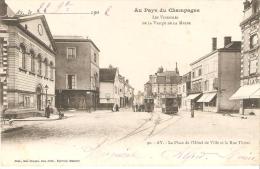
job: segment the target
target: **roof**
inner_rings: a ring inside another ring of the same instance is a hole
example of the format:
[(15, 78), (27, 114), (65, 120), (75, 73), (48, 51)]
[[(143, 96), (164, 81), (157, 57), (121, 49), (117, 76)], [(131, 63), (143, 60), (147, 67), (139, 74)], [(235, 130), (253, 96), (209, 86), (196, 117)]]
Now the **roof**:
[(64, 36), (55, 35), (54, 38), (54, 40), (56, 43), (59, 42), (57, 43), (62, 42), (88, 42), (92, 44), (96, 49), (97, 50), (100, 52), (100, 50), (99, 49), (91, 39), (85, 38), (82, 36), (72, 36), (68, 35)]
[(232, 41), (232, 42), (222, 48), (217, 49), (209, 53), (202, 57), (201, 57), (190, 64), (191, 65), (195, 64), (204, 59), (214, 54), (214, 53), (221, 52), (240, 52), (241, 50), (241, 41)]
[(155, 75), (160, 76), (173, 76), (177, 75), (176, 71), (163, 71), (165, 72), (158, 73)]
[[(55, 54), (56, 50), (56, 46), (52, 35), (48, 25), (46, 19), (44, 15), (31, 15), (27, 16), (23, 16), (5, 17), (1, 17), (1, 20), (5, 23), (9, 25), (14, 25), (16, 26), (24, 32), (29, 36), (35, 40), (51, 52)], [(29, 31), (23, 27), (20, 23), (24, 21), (33, 20), (35, 19), (41, 19), (42, 22), (44, 26), (47, 33), (47, 35), (50, 41), (52, 46), (53, 46), (53, 50), (48, 46), (41, 40)]]
[(100, 82), (113, 82), (115, 81), (116, 71), (117, 73), (117, 68), (101, 68), (100, 71)]

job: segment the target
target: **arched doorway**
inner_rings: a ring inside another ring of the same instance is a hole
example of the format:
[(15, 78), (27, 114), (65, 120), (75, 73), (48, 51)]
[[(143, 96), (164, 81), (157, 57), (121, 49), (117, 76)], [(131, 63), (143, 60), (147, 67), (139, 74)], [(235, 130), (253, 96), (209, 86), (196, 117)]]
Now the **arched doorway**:
[(41, 110), (42, 102), (42, 97), (41, 96), (42, 92), (42, 88), (39, 84), (39, 86), (37, 86), (36, 91), (36, 96), (37, 104), (36, 107), (37, 105), (37, 110)]

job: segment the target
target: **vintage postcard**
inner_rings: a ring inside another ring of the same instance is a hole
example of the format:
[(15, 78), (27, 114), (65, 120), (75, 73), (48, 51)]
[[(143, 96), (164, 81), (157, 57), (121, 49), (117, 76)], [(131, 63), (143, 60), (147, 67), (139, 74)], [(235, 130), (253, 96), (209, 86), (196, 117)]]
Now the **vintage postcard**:
[(140, 166), (260, 166), (260, 161), (260, 33), (260, 0), (143, 0), (139, 1), (127, 0), (0, 0), (0, 101), (1, 123), (1, 167), (17, 166)]

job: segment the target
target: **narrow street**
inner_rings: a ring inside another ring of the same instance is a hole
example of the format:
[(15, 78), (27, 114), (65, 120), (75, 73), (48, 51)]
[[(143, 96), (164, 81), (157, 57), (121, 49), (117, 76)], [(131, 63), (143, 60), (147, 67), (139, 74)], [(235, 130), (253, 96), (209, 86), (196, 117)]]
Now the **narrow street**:
[[(2, 146), (1, 157), (5, 165), (15, 163), (21, 163), (18, 165), (43, 165), (47, 162), (50, 165), (59, 165), (62, 163), (72, 165), (80, 165), (84, 164), (93, 165), (141, 165), (170, 164), (174, 165), (183, 164), (198, 164), (203, 161), (203, 164), (257, 164), (259, 157), (259, 135), (260, 131), (259, 120), (259, 116), (247, 116), (247, 119), (243, 119), (238, 115), (227, 115), (205, 112), (195, 112), (195, 118), (190, 118), (189, 112), (181, 112), (177, 115), (167, 115), (157, 111), (151, 114), (144, 112), (133, 112), (129, 110), (124, 110), (119, 112), (103, 111), (98, 111), (90, 113), (82, 112), (65, 112), (65, 118), (61, 120), (38, 122), (24, 122), (21, 128), (10, 132), (2, 133)], [(25, 161), (24, 157), (27, 157), (29, 161)], [(9, 154), (2, 154), (7, 151)], [(40, 149), (41, 153), (37, 153)]]

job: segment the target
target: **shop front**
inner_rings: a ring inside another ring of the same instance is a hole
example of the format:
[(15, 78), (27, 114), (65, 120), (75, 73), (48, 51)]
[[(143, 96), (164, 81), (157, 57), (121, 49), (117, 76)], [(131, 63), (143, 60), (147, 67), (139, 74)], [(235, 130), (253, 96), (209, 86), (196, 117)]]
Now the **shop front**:
[(253, 114), (260, 115), (260, 84), (255, 84), (251, 85), (245, 85), (240, 87), (230, 98), (230, 100), (240, 100), (240, 111), (239, 109), (240, 114), (246, 115), (249, 114)]
[(187, 109), (191, 110), (191, 108), (192, 102), (196, 103), (194, 105), (194, 109), (197, 110), (202, 110), (202, 105), (203, 107), (202, 103), (198, 102), (197, 102), (200, 98), (201, 97), (201, 93), (196, 93), (198, 94), (192, 94), (188, 95), (188, 98), (187, 96), (186, 101), (187, 107), (190, 107)]
[(216, 92), (212, 93), (204, 93), (197, 102), (202, 103), (203, 107), (203, 111), (213, 112), (217, 112), (217, 106), (216, 102), (217, 94)]

